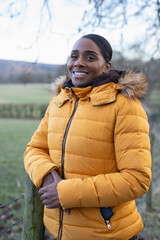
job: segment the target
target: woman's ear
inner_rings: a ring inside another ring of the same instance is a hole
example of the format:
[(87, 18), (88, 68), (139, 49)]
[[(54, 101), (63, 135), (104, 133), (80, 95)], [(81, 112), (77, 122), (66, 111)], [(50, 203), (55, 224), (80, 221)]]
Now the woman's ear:
[(106, 65), (106, 70), (107, 68), (106, 72), (109, 72), (111, 67), (111, 62), (108, 62)]
[(105, 64), (103, 74), (104, 74), (110, 71), (111, 66), (111, 62), (109, 62)]

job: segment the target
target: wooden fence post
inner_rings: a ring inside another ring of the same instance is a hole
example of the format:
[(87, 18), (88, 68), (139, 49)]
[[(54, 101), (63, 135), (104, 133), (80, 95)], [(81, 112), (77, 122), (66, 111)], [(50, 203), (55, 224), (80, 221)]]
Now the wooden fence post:
[(27, 173), (26, 172), (25, 191), (25, 205), (23, 223), (23, 240), (44, 240), (44, 234), (45, 228), (43, 222), (43, 204), (42, 204), (39, 196), (38, 191), (34, 185), (31, 181)]
[[(148, 191), (148, 193), (147, 191), (145, 202), (146, 200), (146, 207), (148, 211), (152, 211), (152, 193), (153, 187), (152, 180)], [(154, 156), (155, 140), (155, 134), (152, 130), (151, 128), (150, 135), (151, 148), (152, 164), (152, 176), (153, 174), (153, 170), (154, 160)], [(153, 175), (152, 178), (153, 180)]]

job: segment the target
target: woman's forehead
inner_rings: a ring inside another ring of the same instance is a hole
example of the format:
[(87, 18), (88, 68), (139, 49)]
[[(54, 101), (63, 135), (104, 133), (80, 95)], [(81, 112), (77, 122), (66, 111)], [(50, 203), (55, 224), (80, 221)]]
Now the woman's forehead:
[(72, 49), (72, 51), (83, 51), (81, 50), (86, 51), (92, 51), (97, 52), (101, 54), (99, 47), (91, 40), (86, 38), (80, 38), (74, 45)]

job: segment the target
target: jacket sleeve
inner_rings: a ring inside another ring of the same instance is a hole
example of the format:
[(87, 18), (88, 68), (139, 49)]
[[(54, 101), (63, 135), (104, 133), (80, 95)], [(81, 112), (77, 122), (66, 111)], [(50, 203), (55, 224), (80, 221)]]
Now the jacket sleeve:
[(83, 179), (75, 178), (61, 181), (58, 185), (57, 189), (61, 204), (63, 208), (84, 207), (109, 207), (116, 206), (120, 204), (140, 197), (148, 191), (151, 179), (151, 156), (150, 152), (149, 127), (147, 117), (139, 101), (137, 100), (130, 100), (122, 96), (120, 97), (125, 98), (120, 103), (116, 110), (116, 120), (114, 132), (114, 139), (115, 153), (118, 171), (114, 173), (102, 174), (92, 177)]
[(52, 162), (49, 154), (48, 143), (48, 124), (49, 110), (49, 106), (44, 117), (40, 123), (38, 128), (33, 135), (30, 142), (27, 145), (24, 155), (24, 162), (25, 168), (31, 179), (37, 188), (40, 188), (42, 184), (44, 177), (50, 172), (55, 169), (58, 169), (58, 166)]

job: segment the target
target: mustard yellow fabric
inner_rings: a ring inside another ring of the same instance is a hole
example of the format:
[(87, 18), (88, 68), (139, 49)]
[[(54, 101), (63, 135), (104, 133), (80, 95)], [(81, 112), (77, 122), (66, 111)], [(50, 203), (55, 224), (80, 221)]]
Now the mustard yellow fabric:
[[(55, 168), (61, 176), (62, 170), (61, 164), (62, 146), (63, 138), (68, 121), (73, 111), (76, 99), (79, 98), (77, 109), (71, 123), (66, 140), (65, 148), (64, 167), (64, 173), (65, 179), (58, 184), (58, 193), (62, 207), (66, 209), (70, 208), (70, 213), (68, 216), (64, 211), (63, 221), (62, 240), (126, 240), (138, 234), (144, 226), (135, 204), (135, 199), (140, 197), (147, 192), (151, 179), (151, 161), (149, 135), (149, 127), (146, 114), (139, 100), (127, 97), (122, 94), (120, 86), (112, 82), (93, 88), (89, 87), (83, 88), (72, 88), (72, 92), (68, 89), (62, 89), (58, 95), (52, 98), (46, 113), (39, 126), (28, 145), (25, 154), (25, 168), (37, 188), (40, 188), (44, 177)], [(44, 222), (46, 227), (53, 236), (58, 240), (59, 218), (59, 209), (49, 209), (45, 208), (44, 217)], [(100, 207), (111, 207), (114, 213), (110, 220), (111, 229), (108, 229), (100, 212)]]

